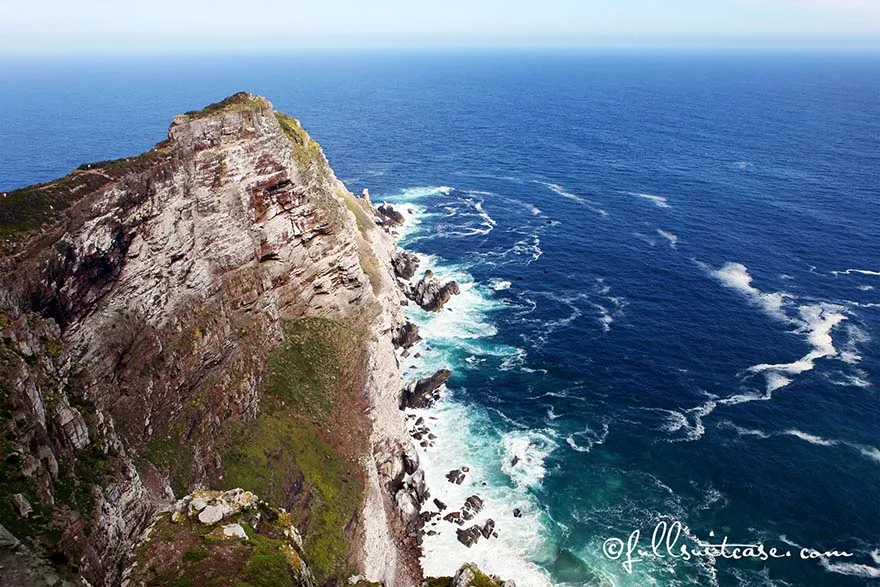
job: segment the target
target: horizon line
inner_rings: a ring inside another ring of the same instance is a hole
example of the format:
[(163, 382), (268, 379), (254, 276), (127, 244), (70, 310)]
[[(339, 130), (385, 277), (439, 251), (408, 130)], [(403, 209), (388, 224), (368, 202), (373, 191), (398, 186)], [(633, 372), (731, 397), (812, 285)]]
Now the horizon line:
[(867, 53), (880, 52), (880, 39), (847, 40), (841, 39), (729, 39), (724, 41), (704, 40), (690, 40), (633, 42), (621, 41), (597, 42), (500, 42), (488, 41), (421, 43), (326, 44), (211, 46), (163, 46), (52, 48), (5, 48), (1, 46), (0, 62), (17, 58), (40, 57), (53, 58), (78, 57), (224, 56), (234, 55), (251, 56), (278, 54), (391, 53), (458, 52), (462, 51), (607, 52), (621, 51), (640, 52), (668, 52), (672, 51), (691, 52), (753, 52), (757, 51), (776, 52), (854, 52)]

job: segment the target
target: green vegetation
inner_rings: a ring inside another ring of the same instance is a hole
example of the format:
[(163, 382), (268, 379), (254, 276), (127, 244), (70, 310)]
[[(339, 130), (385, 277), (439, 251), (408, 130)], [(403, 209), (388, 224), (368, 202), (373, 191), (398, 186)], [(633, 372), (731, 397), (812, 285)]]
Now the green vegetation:
[[(158, 519), (152, 531), (153, 538), (141, 544), (136, 554), (138, 565), (135, 571), (134, 583), (151, 585), (205, 587), (221, 586), (252, 587), (300, 587), (303, 582), (303, 562), (298, 551), (283, 536), (283, 520), (268, 521), (270, 516), (255, 518), (254, 512), (242, 513), (225, 521), (239, 523), (247, 535), (247, 540), (224, 537), (218, 526), (207, 526), (187, 518), (175, 524), (166, 513)], [(277, 519), (277, 510), (268, 508), (263, 513), (274, 512)]]
[(356, 516), (362, 501), (362, 483), (357, 463), (344, 458), (327, 437), (330, 422), (336, 415), (340, 400), (354, 381), (351, 373), (360, 367), (362, 333), (332, 320), (316, 318), (305, 318), (285, 324), (285, 341), (270, 359), (264, 387), (263, 412), (256, 421), (235, 432), (223, 458), (225, 473), (223, 487), (240, 487), (252, 491), (267, 501), (290, 507), (292, 520), (303, 531), (305, 556), (319, 584), (342, 578), (348, 573), (346, 528)]
[(293, 154), (301, 172), (317, 173), (317, 179), (325, 179), (329, 166), (318, 143), (311, 138), (303, 128), (298, 120), (279, 112), (275, 112), (275, 116), (282, 130), (293, 146)]
[(213, 103), (200, 110), (187, 112), (186, 115), (191, 119), (199, 119), (207, 117), (223, 112), (252, 110), (256, 109), (269, 108), (270, 106), (267, 100), (259, 96), (255, 96), (246, 92), (239, 92), (217, 103)]
[(347, 191), (339, 189), (336, 192), (338, 198), (342, 199), (348, 209), (355, 215), (357, 226), (362, 235), (366, 236), (368, 230), (376, 226), (372, 218), (372, 212), (367, 201), (361, 198), (357, 198)]
[(184, 552), (183, 559), (186, 562), (197, 563), (210, 557), (210, 553), (206, 548), (199, 546), (195, 547), (191, 547)]
[[(170, 141), (163, 141), (150, 151), (137, 156), (115, 160), (84, 164), (65, 177), (51, 182), (30, 186), (9, 192), (5, 198), (0, 199), (0, 241), (6, 241), (25, 233), (37, 230), (61, 212), (67, 209), (83, 197), (102, 189), (129, 173), (140, 173), (170, 158), (172, 149)], [(13, 251), (7, 243), (5, 252)]]

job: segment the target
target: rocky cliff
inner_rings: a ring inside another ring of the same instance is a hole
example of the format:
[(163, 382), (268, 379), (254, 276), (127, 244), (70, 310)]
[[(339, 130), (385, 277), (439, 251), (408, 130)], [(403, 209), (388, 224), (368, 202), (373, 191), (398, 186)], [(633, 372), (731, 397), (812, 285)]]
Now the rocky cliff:
[(85, 165), (59, 181), (11, 192), (0, 203), (0, 482), (0, 524), (21, 556), (3, 565), (6, 570), (47, 560), (60, 579), (97, 585), (120, 585), (143, 532), (178, 500), (193, 491), (244, 488), (289, 513), (289, 523), (301, 533), (301, 552), (316, 585), (343, 585), (353, 573), (388, 586), (418, 584), (418, 505), (427, 495), (398, 407), (401, 384), (392, 338), (404, 325), (392, 262), (396, 247), (367, 200), (354, 197), (335, 177), (322, 152), (296, 120), (278, 112), (263, 98), (239, 93), (219, 103), (174, 119), (166, 140), (142, 156)]

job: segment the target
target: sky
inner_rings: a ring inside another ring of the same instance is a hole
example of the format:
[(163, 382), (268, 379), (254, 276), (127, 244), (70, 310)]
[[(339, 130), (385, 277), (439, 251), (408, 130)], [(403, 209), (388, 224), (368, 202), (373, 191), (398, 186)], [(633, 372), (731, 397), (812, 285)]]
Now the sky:
[(319, 0), (0, 0), (0, 54), (33, 53), (206, 51), (329, 48), (527, 45), (599, 46), (682, 45), (744, 46), (782, 45), (863, 46), (880, 47), (880, 0)]

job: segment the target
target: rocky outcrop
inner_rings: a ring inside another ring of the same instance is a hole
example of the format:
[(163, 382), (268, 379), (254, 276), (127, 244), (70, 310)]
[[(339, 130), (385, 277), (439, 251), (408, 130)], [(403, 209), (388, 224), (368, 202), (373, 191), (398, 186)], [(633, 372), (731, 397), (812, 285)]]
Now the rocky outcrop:
[(396, 276), (403, 280), (408, 281), (414, 277), (420, 263), (419, 258), (414, 254), (402, 250), (398, 250), (392, 260), (392, 264)]
[[(412, 452), (399, 409), (400, 380), (391, 335), (405, 324), (392, 261), (396, 248), (391, 236), (374, 225), (368, 201), (354, 197), (335, 177), (322, 152), (295, 119), (274, 111), (268, 100), (239, 93), (221, 102), (174, 119), (166, 140), (141, 156), (86, 165), (61, 180), (10, 192), (0, 203), (0, 322), (0, 449), (0, 495), (19, 495), (34, 509), (26, 515), (9, 499), (0, 504), (0, 523), (19, 541), (96, 586), (117, 585), (132, 547), (156, 513), (199, 486), (226, 489), (232, 464), (246, 471), (241, 455), (267, 455), (266, 447), (243, 442), (282, 441), (256, 435), (257, 430), (285, 430), (327, 451), (327, 458), (345, 465), (349, 483), (363, 498), (364, 513), (337, 524), (351, 545), (346, 564), (362, 567), (368, 580), (407, 587), (418, 581), (417, 554), (408, 550), (403, 518), (409, 510), (384, 463)], [(296, 344), (309, 330), (284, 327), (319, 318), (363, 337), (356, 343), (320, 338), (345, 357), (346, 373), (322, 379), (321, 370), (340, 363), (323, 359), (324, 346), (296, 351), (318, 374), (308, 381), (315, 396), (289, 395), (289, 390), (265, 388), (291, 357), (277, 354), (282, 345)], [(282, 507), (300, 508), (305, 518), (320, 501), (294, 462), (279, 492)], [(257, 425), (262, 417), (310, 409), (321, 425), (303, 429)], [(427, 491), (412, 482), (415, 469), (410, 458), (406, 483), (416, 503)], [(227, 515), (214, 504), (202, 510), (207, 522)], [(260, 475), (238, 475), (252, 483)]]
[(136, 549), (135, 559), (123, 573), (122, 587), (139, 587), (160, 584), (232, 584), (276, 585), (280, 587), (316, 587), (315, 578), (304, 558), (303, 540), (289, 513), (262, 500), (250, 492), (237, 489), (224, 492), (198, 491), (183, 498), (175, 504), (171, 513), (161, 513), (144, 532)]
[(476, 565), (472, 564), (468, 564), (460, 568), (452, 579), (449, 587), (517, 587), (513, 581), (505, 581), (495, 576), (488, 576), (480, 571)]
[(460, 286), (454, 281), (443, 283), (434, 278), (431, 270), (427, 270), (421, 280), (418, 282), (407, 291), (407, 296), (422, 308), (427, 311), (436, 312), (442, 310), (445, 305), (452, 297), (460, 293)]
[(437, 398), (437, 391), (451, 377), (452, 373), (449, 369), (441, 369), (430, 377), (423, 379), (414, 382), (402, 391), (400, 401), (400, 405), (401, 409), (419, 409), (430, 407)]
[(400, 226), (406, 221), (403, 215), (388, 204), (381, 204), (376, 210), (377, 224), (391, 228)]
[(392, 340), (394, 346), (398, 348), (409, 349), (421, 340), (418, 328), (414, 323), (408, 321), (397, 328), (394, 333)]

